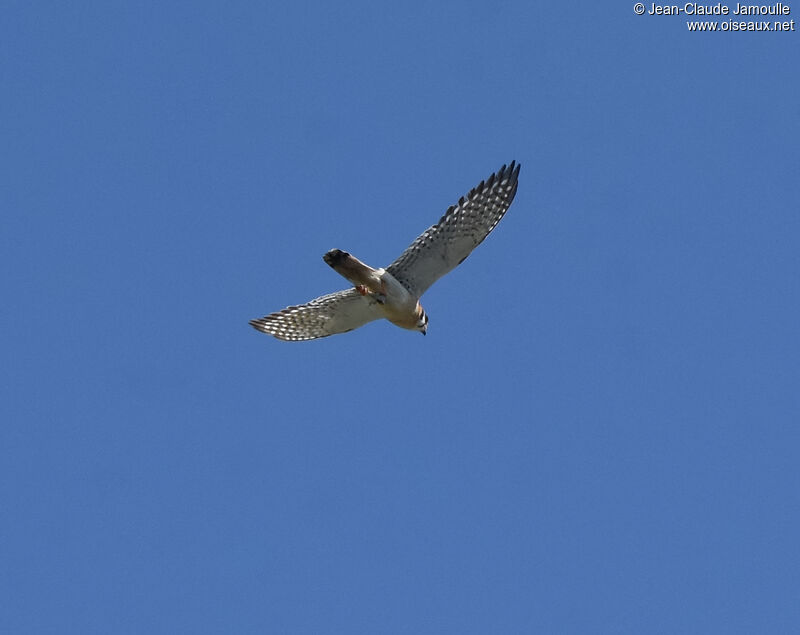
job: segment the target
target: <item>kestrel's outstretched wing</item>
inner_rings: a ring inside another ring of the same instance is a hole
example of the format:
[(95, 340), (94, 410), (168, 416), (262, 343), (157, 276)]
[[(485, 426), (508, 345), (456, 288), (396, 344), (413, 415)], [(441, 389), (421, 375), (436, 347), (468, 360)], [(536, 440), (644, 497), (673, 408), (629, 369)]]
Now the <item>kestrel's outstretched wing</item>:
[(425, 231), (386, 269), (414, 295), (419, 298), (434, 282), (457, 266), (480, 244), (499, 222), (513, 201), (517, 188), (520, 165), (512, 161), (508, 167), (504, 166), (496, 173), (480, 184), (447, 210), (438, 223)]
[(256, 329), (285, 341), (298, 341), (315, 339), (352, 330), (383, 316), (378, 307), (377, 302), (370, 297), (362, 295), (354, 287), (320, 297), (302, 305), (292, 306), (258, 319), (251, 320), (250, 324)]

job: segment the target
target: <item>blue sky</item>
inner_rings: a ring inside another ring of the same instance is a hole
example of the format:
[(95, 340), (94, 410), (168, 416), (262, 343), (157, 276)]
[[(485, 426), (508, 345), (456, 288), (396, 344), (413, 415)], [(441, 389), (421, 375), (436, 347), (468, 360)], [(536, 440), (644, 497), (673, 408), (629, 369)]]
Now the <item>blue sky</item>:
[[(0, 631), (11, 633), (787, 633), (800, 631), (800, 412), (799, 381), (800, 99), (798, 33), (688, 33), (685, 16), (636, 16), (630, 4), (506, 2), (421, 4), (351, 3), (5, 3), (0, 27), (2, 162), (0, 256), (3, 274), (0, 458)], [(423, 301), (430, 318), (427, 338), (377, 321), (355, 332), (309, 343), (284, 343), (252, 330), (247, 320), (346, 286), (320, 256), (337, 246), (376, 266), (387, 264), (464, 193), (512, 158), (522, 163), (517, 200), (496, 230), (462, 266), (433, 286)]]

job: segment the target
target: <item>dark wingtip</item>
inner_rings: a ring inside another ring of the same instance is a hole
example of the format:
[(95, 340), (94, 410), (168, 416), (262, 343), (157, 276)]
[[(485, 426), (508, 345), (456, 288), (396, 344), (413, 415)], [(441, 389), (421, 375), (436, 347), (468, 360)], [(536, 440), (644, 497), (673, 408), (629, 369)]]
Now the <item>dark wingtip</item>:
[(506, 166), (504, 165), (499, 172), (501, 174), (507, 173), (511, 177), (516, 177), (519, 173), (522, 164), (515, 162), (517, 161), (513, 160), (508, 165), (506, 171)]
[(513, 196), (515, 195), (518, 183), (518, 176), (522, 165), (514, 160), (506, 167), (505, 165), (497, 172), (498, 181), (506, 182), (511, 186), (512, 190), (510, 197), (513, 201)]
[[(509, 164), (505, 164), (488, 178), (470, 191), (466, 198), (473, 199), (482, 192), (489, 190), (495, 185), (509, 181), (514, 189), (516, 189), (516, 183), (521, 165), (513, 159)], [(463, 205), (464, 197), (459, 200), (459, 205)], [(449, 209), (445, 215), (449, 214), (451, 210)]]

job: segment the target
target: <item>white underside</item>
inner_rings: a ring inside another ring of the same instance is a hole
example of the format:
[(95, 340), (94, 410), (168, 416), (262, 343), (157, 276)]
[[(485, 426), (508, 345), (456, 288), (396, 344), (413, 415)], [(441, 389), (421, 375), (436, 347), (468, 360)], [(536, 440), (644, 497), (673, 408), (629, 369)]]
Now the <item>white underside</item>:
[(418, 300), (394, 277), (383, 269), (379, 269), (375, 272), (380, 276), (385, 298), (381, 306), (381, 310), (386, 318), (397, 325), (409, 329), (415, 329), (418, 320), (416, 311)]

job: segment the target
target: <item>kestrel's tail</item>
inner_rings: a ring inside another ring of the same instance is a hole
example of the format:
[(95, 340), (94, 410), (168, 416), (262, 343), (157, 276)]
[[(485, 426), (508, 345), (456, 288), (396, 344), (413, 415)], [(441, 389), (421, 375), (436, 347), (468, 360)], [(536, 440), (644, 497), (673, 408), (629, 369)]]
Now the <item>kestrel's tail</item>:
[(381, 285), (380, 276), (378, 272), (348, 253), (338, 249), (332, 249), (323, 256), (324, 261), (337, 272), (348, 280), (355, 286), (362, 285), (368, 289), (376, 293), (381, 293)]

